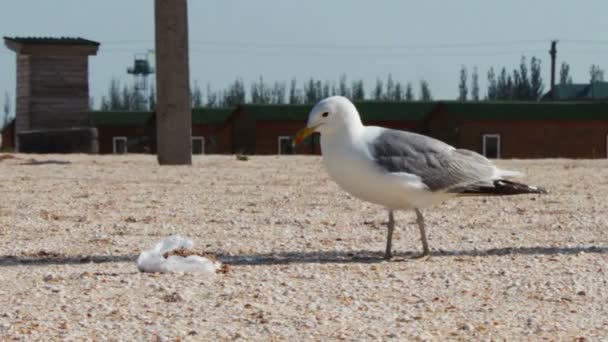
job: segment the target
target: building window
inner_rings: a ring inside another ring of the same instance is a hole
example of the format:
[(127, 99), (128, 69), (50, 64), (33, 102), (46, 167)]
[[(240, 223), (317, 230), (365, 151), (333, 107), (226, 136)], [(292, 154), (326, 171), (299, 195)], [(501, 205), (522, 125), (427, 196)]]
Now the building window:
[(293, 146), (292, 137), (290, 136), (279, 136), (278, 139), (278, 154), (294, 154), (294, 150)]
[(197, 155), (204, 154), (205, 152), (205, 141), (204, 137), (200, 136), (194, 136), (196, 137), (192, 137), (192, 153), (193, 155)]
[(125, 137), (113, 137), (113, 153), (116, 154), (123, 154), (127, 153), (127, 138)]
[(500, 158), (500, 134), (484, 134), (482, 138), (482, 149), (483, 155), (487, 158), (495, 159)]

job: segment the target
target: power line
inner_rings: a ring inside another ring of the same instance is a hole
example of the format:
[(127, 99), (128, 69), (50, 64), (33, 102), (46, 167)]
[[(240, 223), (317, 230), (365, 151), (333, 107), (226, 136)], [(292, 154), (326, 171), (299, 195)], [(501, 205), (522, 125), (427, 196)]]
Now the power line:
[[(534, 46), (546, 44), (548, 40), (534, 39), (528, 40), (493, 41), (448, 43), (414, 43), (398, 45), (382, 44), (298, 43), (274, 42), (228, 41), (210, 41), (196, 40), (190, 42), (191, 46), (190, 51), (195, 54), (226, 55), (236, 54), (241, 55), (266, 56), (289, 56), (338, 57), (385, 57), (404, 58), (427, 57), (463, 57), (513, 55), (520, 54), (545, 54), (545, 50), (531, 48)], [(145, 44), (154, 45), (154, 40), (135, 39), (130, 40), (106, 41), (102, 43), (102, 52), (107, 53), (132, 53), (134, 49), (105, 49), (103, 46), (111, 46)], [(559, 41), (578, 45), (608, 45), (608, 41), (563, 39)], [(605, 54), (607, 51), (599, 50), (594, 51), (565, 49), (565, 53), (576, 54)], [(520, 49), (499, 50), (492, 49), (502, 47), (520, 47)], [(350, 51), (342, 54), (338, 51)], [(455, 52), (454, 50), (468, 50)], [(476, 52), (470, 51), (477, 48)], [(401, 51), (406, 49), (410, 52)]]
[[(463, 48), (512, 46), (538, 44), (544, 44), (548, 40), (526, 40), (473, 42), (449, 43), (421, 43), (399, 44), (352, 44), (330, 43), (309, 43), (305, 42), (301, 43), (273, 42), (227, 41), (204, 41), (195, 40), (190, 42), (191, 45), (230, 47), (276, 48), (313, 49), (317, 48), (320, 49), (440, 49)], [(102, 41), (102, 45), (114, 45), (137, 44), (141, 43), (154, 44), (154, 40), (122, 40), (118, 41)]]
[[(303, 51), (298, 50), (266, 51), (258, 49), (234, 48), (230, 49), (196, 48), (190, 48), (190, 52), (194, 54), (227, 55), (264, 56), (272, 57), (283, 56), (333, 57), (391, 57), (400, 58), (431, 57), (435, 58), (446, 57), (486, 57), (506, 55), (519, 55), (534, 54), (545, 55), (546, 49), (519, 49), (488, 51), (451, 51), (429, 52), (381, 52), (365, 51), (343, 52), (334, 52), (323, 50), (319, 51), (314, 49)], [(562, 48), (562, 53), (566, 55), (571, 55), (575, 54), (580, 55), (608, 54), (608, 50), (602, 50), (572, 49)], [(111, 48), (107, 49), (102, 46), (99, 53), (133, 54), (137, 49), (117, 49)], [(0, 51), (0, 53), (4, 53), (9, 54), (9, 52)]]
[(305, 52), (293, 51), (285, 51), (273, 52), (254, 50), (230, 50), (190, 49), (190, 53), (211, 54), (230, 54), (264, 56), (269, 56), (273, 57), (280, 56), (301, 56), (324, 57), (397, 57), (401, 58), (414, 57), (456, 57), (460, 56), (464, 57), (485, 56), (514, 55), (518, 55), (530, 53), (545, 53), (546, 51), (542, 49), (528, 50), (515, 50), (505, 51), (483, 52), (465, 52), (457, 53), (453, 52), (447, 53), (385, 53), (361, 52), (345, 53), (317, 52), (309, 51)]
[(601, 45), (608, 45), (608, 41), (598, 40), (578, 40), (564, 39), (559, 41), (562, 42), (577, 44), (582, 44)]
[[(535, 39), (531, 40), (492, 41), (470, 42), (444, 43), (419, 43), (397, 44), (352, 44), (330, 43), (316, 43), (304, 42), (300, 43), (278, 42), (225, 41), (201, 40), (190, 41), (190, 45), (197, 46), (231, 47), (242, 48), (282, 48), (305, 49), (327, 49), (340, 50), (363, 49), (381, 49), (385, 50), (389, 49), (393, 50), (404, 49), (446, 49), (469, 48), (483, 48), (513, 46), (524, 46), (546, 44), (551, 39)], [(569, 43), (579, 45), (608, 45), (608, 40), (565, 39), (557, 39), (563, 43)], [(118, 45), (145, 44), (154, 45), (154, 40), (135, 39), (132, 40), (102, 41), (102, 45)]]
[(483, 47), (493, 47), (536, 44), (545, 43), (547, 40), (522, 40), (518, 41), (488, 42), (464, 43), (420, 43), (404, 44), (400, 45), (396, 44), (345, 44), (323, 43), (272, 43), (250, 42), (203, 41), (192, 41), (192, 45), (226, 46), (237, 47), (283, 48), (287, 48), (308, 49), (312, 48), (329, 49), (443, 49), (460, 48)]

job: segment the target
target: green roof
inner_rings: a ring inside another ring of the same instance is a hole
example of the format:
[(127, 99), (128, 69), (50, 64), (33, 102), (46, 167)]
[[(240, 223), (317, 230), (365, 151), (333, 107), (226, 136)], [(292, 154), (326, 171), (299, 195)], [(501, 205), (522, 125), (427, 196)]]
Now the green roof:
[(495, 102), (482, 101), (478, 102), (455, 102), (443, 101), (441, 102), (447, 112), (463, 119), (478, 120), (535, 120), (568, 119), (608, 119), (608, 102), (517, 102), (513, 101)]
[[(555, 100), (572, 100), (576, 99), (581, 96), (580, 94), (586, 91), (590, 84), (560, 84), (555, 86)], [(550, 99), (550, 91), (546, 97)]]
[(424, 119), (429, 112), (431, 112), (437, 103), (428, 101), (387, 102), (373, 101), (364, 101), (355, 103), (363, 121), (370, 121), (374, 120), (383, 121), (396, 121), (400, 120), (413, 121), (419, 121)]
[[(597, 82), (582, 84), (559, 84), (555, 85), (555, 100), (559, 101), (564, 100), (597, 100), (608, 99), (608, 82), (598, 81)], [(551, 92), (549, 91), (541, 98), (544, 100), (551, 100)]]
[(593, 82), (589, 88), (589, 92), (587, 95), (588, 98), (593, 99), (608, 99), (608, 82)]
[(193, 108), (192, 111), (192, 123), (197, 124), (219, 124), (225, 122), (229, 118), (232, 113), (234, 109), (228, 108)]
[(263, 121), (284, 120), (305, 121), (308, 117), (309, 112), (313, 106), (311, 105), (271, 105), (247, 104), (243, 106), (243, 111), (255, 119)]
[(91, 119), (94, 126), (112, 125), (135, 126), (141, 126), (146, 124), (148, 120), (152, 117), (152, 112), (118, 111), (92, 111), (90, 114)]
[[(369, 101), (355, 102), (355, 104), (364, 121), (368, 121), (417, 120), (421, 120), (433, 109), (436, 104), (435, 102), (391, 102)], [(243, 106), (244, 112), (250, 115), (257, 120), (263, 121), (268, 120), (306, 121), (313, 105), (265, 105), (249, 104)]]
[[(447, 114), (466, 120), (558, 120), (595, 119), (608, 120), (608, 102), (602, 101), (525, 102), (519, 101), (470, 101), (466, 102), (454, 101), (419, 102), (386, 102), (365, 101), (355, 103), (362, 116), (363, 122), (376, 121), (422, 121), (438, 106), (442, 106)], [(243, 107), (244, 112), (252, 116), (254, 120), (267, 121), (278, 121), (282, 120), (306, 122), (312, 105), (256, 105), (250, 104)], [(112, 112), (95, 111), (90, 113), (93, 125), (128, 125), (141, 126), (146, 124), (152, 117), (152, 112)], [(231, 115), (234, 109), (228, 108), (197, 108), (192, 110), (192, 123), (197, 124), (219, 124), (225, 122)]]
[[(118, 125), (125, 126), (141, 126), (146, 124), (151, 118), (154, 112), (121, 111), (93, 111), (91, 114), (91, 118), (93, 125), (98, 126)], [(197, 108), (192, 110), (192, 124), (217, 124), (225, 122), (234, 110), (226, 108)]]

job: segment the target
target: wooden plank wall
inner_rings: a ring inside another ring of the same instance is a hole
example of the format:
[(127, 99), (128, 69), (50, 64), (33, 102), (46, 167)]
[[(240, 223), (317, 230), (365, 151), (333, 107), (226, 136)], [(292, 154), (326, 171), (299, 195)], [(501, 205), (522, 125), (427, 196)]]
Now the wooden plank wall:
[(76, 126), (87, 126), (89, 122), (87, 113), (89, 100), (88, 77), (88, 56), (31, 56), (30, 66), (31, 74), (29, 81), (31, 90), (30, 105), (30, 129), (58, 128)]
[(17, 71), (16, 104), (16, 125), (15, 130), (18, 132), (29, 129), (30, 125), (29, 114), (29, 104), (30, 88), (29, 83), (30, 71), (29, 64), (30, 56), (26, 55), (21, 55), (17, 54)]
[(17, 91), (18, 113), (17, 131), (32, 129), (62, 128), (89, 125), (88, 110), (89, 99), (88, 78), (88, 56), (58, 56), (20, 55), (18, 59), (18, 87)]

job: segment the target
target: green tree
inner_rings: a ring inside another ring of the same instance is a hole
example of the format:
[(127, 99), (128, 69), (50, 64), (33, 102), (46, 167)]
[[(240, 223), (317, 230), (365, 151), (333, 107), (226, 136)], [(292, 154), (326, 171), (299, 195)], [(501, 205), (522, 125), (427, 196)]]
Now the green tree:
[(351, 92), (350, 90), (351, 96), (353, 101), (361, 101), (365, 99), (365, 95), (364, 84), (362, 80), (358, 80), (360, 81), (353, 81), (351, 85)]
[(499, 99), (498, 98), (498, 87), (495, 73), (493, 67), (492, 67), (488, 70), (487, 77), (488, 81), (487, 96), (486, 95), (487, 100), (491, 100), (491, 101)]
[(515, 95), (515, 90), (514, 83), (513, 79), (511, 75), (508, 75), (507, 78), (505, 89), (506, 94), (504, 99), (507, 100), (513, 100)]
[(474, 67), (473, 70), (471, 77), (471, 100), (475, 101), (479, 101), (480, 98), (479, 93), (479, 78), (478, 71), (477, 67)]
[(308, 82), (304, 84), (304, 103), (311, 104), (316, 103), (318, 99), (317, 92), (316, 81), (312, 78), (310, 78)]
[(394, 101), (402, 101), (403, 99), (403, 94), (404, 94), (401, 83), (397, 81), (394, 88), (393, 95), (392, 97)]
[(331, 96), (330, 87), (331, 89), (329, 81), (325, 81), (323, 84), (322, 90), (322, 94), (321, 98), (326, 98), (330, 96)]
[(282, 82), (275, 82), (272, 88), (271, 93), (271, 103), (276, 104), (285, 104), (286, 90), (286, 84)]
[(123, 109), (123, 103), (120, 91), (120, 83), (117, 79), (113, 78), (110, 83), (108, 91), (108, 110), (119, 110)]
[[(525, 56), (522, 56), (520, 60), (520, 66), (518, 75), (519, 77), (516, 81), (514, 85), (516, 89), (515, 88), (516, 95), (514, 99), (521, 100), (531, 100), (532, 98), (531, 84), (528, 75), (528, 70)], [(540, 64), (537, 65), (540, 67)], [(514, 78), (515, 80), (515, 73)]]
[(314, 104), (319, 101), (323, 98), (324, 91), (323, 90), (323, 84), (321, 80), (318, 80), (314, 83), (315, 99), (311, 104)]
[(462, 101), (466, 101), (467, 99), (468, 92), (467, 77), (467, 71), (465, 67), (461, 66), (459, 81), (458, 89), (459, 93), (458, 100)]
[(385, 95), (384, 93), (383, 99), (389, 101), (393, 101), (394, 99), (395, 83), (393, 79), (391, 74), (390, 73), (387, 77), (386, 90)]
[(347, 85), (347, 79), (345, 74), (343, 74), (340, 76), (338, 89), (337, 94), (346, 97), (351, 98), (351, 93)]
[(270, 87), (266, 85), (264, 81), (262, 76), (260, 76), (258, 82), (251, 84), (251, 103), (260, 104), (268, 104), (272, 102), (272, 91)]
[(559, 84), (565, 85), (566, 84), (571, 84), (573, 83), (572, 78), (570, 75), (570, 67), (568, 63), (566, 62), (562, 62), (560, 69), (559, 80)]
[(219, 99), (220, 97), (218, 93), (212, 90), (210, 85), (208, 83), (206, 86), (206, 107), (211, 107), (209, 108), (218, 107), (219, 105)]
[(230, 107), (234, 107), (245, 103), (246, 93), (245, 88), (243, 82), (240, 78), (237, 78), (228, 88), (227, 90), (223, 92), (222, 101), (222, 106)]
[(605, 74), (604, 70), (599, 67), (598, 65), (592, 64), (590, 68), (590, 83), (599, 82), (605, 81), (604, 80), (604, 74)]
[(529, 97), (532, 100), (538, 100), (541, 98), (544, 88), (544, 86), (541, 74), (541, 60), (534, 57), (531, 58), (530, 65), (530, 72)]
[(412, 82), (408, 82), (406, 86), (405, 95), (405, 100), (408, 101), (413, 101), (414, 99), (413, 87), (411, 83)]
[(122, 98), (120, 109), (123, 110), (128, 110), (133, 107), (134, 107), (134, 98), (132, 95), (131, 88), (124, 84), (122, 90), (121, 94)]
[(136, 104), (136, 98), (134, 92), (131, 91), (132, 89), (126, 85), (123, 85), (122, 92), (122, 99), (121, 110), (126, 110), (126, 111), (134, 109), (137, 105)]
[(503, 67), (498, 77), (497, 81), (496, 96), (496, 100), (509, 100), (511, 97), (512, 89), (512, 85), (511, 76), (507, 76), (506, 68)]
[(379, 78), (377, 78), (376, 84), (372, 93), (373, 99), (376, 100), (383, 100), (384, 96), (384, 92), (383, 83), (381, 79)]
[(301, 99), (300, 91), (297, 87), (297, 83), (296, 78), (292, 78), (291, 82), (290, 80), (289, 97), (288, 102), (293, 105), (298, 104), (302, 104), (303, 102), (302, 97)]
[(522, 91), (523, 86), (522, 85), (521, 77), (518, 71), (519, 70), (513, 70), (513, 72), (512, 76), (510, 76), (513, 81), (511, 86), (509, 86), (510, 91), (510, 95), (509, 99), (516, 100), (522, 100), (524, 99), (524, 95)]
[(427, 81), (425, 80), (421, 80), (420, 83), (420, 90), (419, 99), (422, 101), (431, 101), (432, 97), (430, 87)]
[[(198, 108), (203, 107), (203, 97), (202, 92), (197, 82), (195, 82), (193, 88), (191, 97), (192, 105), (193, 108)], [(154, 88), (151, 88), (151, 95), (154, 91)], [(150, 95), (150, 100), (152, 100), (152, 98)]]
[[(156, 93), (154, 84), (151, 84), (150, 91), (148, 97), (148, 110), (153, 111), (155, 111), (156, 107)], [(202, 94), (201, 97), (201, 102), (200, 106), (202, 106)], [(200, 89), (199, 87), (199, 91), (200, 93)]]

